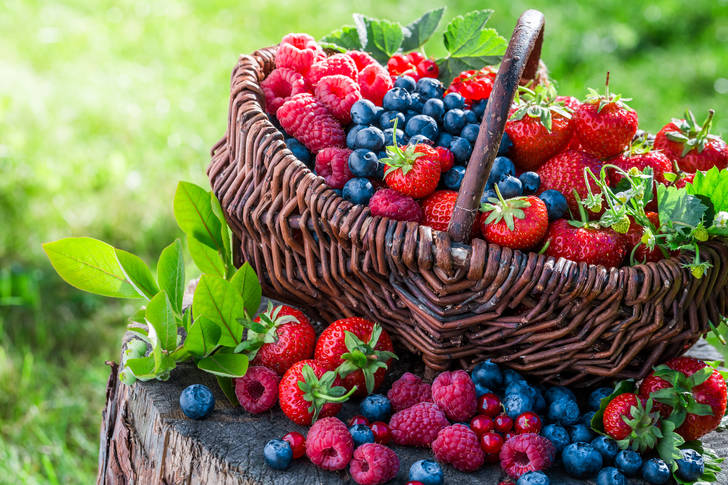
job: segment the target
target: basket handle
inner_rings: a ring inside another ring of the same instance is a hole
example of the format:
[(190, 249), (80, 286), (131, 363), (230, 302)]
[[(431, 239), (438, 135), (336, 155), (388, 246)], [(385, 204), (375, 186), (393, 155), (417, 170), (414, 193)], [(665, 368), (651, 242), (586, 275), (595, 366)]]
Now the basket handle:
[(494, 82), (494, 86), (486, 108), (475, 145), (464, 175), (448, 229), (451, 240), (458, 242), (467, 242), (477, 215), (481, 197), (500, 144), (511, 105), (521, 79), (534, 79), (538, 68), (544, 29), (544, 15), (538, 10), (527, 10), (522, 14), (517, 23)]

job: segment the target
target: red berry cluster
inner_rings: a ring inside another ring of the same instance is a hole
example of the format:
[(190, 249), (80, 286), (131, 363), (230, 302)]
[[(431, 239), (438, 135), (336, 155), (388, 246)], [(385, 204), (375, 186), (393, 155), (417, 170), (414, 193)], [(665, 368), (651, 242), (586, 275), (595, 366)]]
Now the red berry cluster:
[(415, 81), (423, 77), (436, 78), (439, 76), (439, 69), (434, 59), (426, 57), (419, 52), (411, 52), (407, 54), (396, 54), (391, 57), (387, 63), (387, 70), (393, 79), (400, 76), (407, 76), (412, 77)]
[(459, 75), (453, 79), (445, 94), (452, 93), (457, 93), (464, 97), (468, 103), (481, 100), (487, 100), (490, 96), (496, 76), (496, 71), (492, 66), (487, 66), (479, 70), (472, 70), (464, 71)]

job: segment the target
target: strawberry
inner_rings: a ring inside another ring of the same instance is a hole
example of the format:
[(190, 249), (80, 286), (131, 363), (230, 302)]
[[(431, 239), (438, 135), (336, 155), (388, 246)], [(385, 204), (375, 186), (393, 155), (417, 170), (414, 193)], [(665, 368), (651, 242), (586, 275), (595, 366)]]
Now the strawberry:
[(585, 102), (578, 108), (573, 118), (575, 132), (584, 150), (602, 159), (611, 157), (620, 154), (629, 144), (638, 129), (638, 117), (636, 112), (624, 102), (630, 99), (622, 99), (620, 95), (610, 94), (608, 84), (609, 76), (608, 74), (605, 95), (601, 95), (591, 88)]
[(548, 159), (563, 150), (569, 142), (572, 136), (571, 112), (562, 103), (556, 102), (555, 90), (551, 87), (537, 86), (534, 91), (524, 87), (519, 88), (523, 94), (519, 96), (519, 100), (512, 109), (505, 130), (513, 144), (512, 151), (514, 162), (519, 169), (526, 171), (535, 169)]
[(331, 370), (336, 370), (343, 380), (343, 385), (347, 390), (356, 389), (356, 396), (364, 396), (372, 392), (380, 386), (384, 379), (388, 367), (392, 358), (396, 358), (389, 335), (380, 326), (362, 318), (354, 317), (335, 321), (322, 332), (316, 344), (315, 353), (315, 360), (325, 368)]
[(424, 214), (424, 220), (422, 224), (430, 227), (438, 231), (447, 231), (458, 194), (456, 191), (446, 190), (440, 190), (433, 193), (422, 202), (422, 207)]
[(686, 114), (686, 119), (674, 119), (660, 130), (655, 137), (655, 148), (662, 150), (671, 160), (675, 161), (681, 170), (692, 173), (699, 170), (704, 171), (716, 166), (720, 169), (728, 167), (728, 145), (720, 138), (709, 133), (715, 111), (711, 109), (702, 126), (698, 125), (693, 114), (689, 110)]
[(336, 373), (328, 370), (315, 360), (303, 360), (292, 365), (284, 374), (279, 384), (279, 400), (281, 409), (290, 420), (299, 425), (309, 425), (319, 417), (335, 416), (341, 408), (341, 403), (347, 400), (352, 393), (340, 386), (341, 382)]
[[(628, 241), (628, 245), (627, 250), (632, 252), (631, 257), (635, 264), (643, 264), (647, 262), (653, 262), (661, 260), (665, 257), (659, 247), (655, 246), (651, 251), (646, 244), (641, 241), (645, 232), (645, 228), (635, 222), (630, 217), (630, 227), (626, 234)], [(659, 215), (655, 212), (650, 211), (645, 213), (652, 225), (651, 231), (654, 234), (660, 226)]]
[(645, 400), (633, 393), (624, 393), (616, 396), (611, 400), (604, 410), (603, 419), (603, 429), (606, 434), (617, 441), (622, 449), (630, 448), (641, 451), (654, 448), (658, 439), (662, 436), (659, 429), (656, 425), (659, 419), (659, 414), (652, 411), (652, 400)]
[[(630, 168), (635, 167), (641, 172), (647, 167), (652, 168), (655, 182), (666, 185), (670, 182), (665, 178), (665, 173), (673, 173), (673, 165), (669, 158), (661, 151), (654, 150), (641, 152), (637, 148), (637, 151), (629, 151), (622, 154), (610, 162), (612, 164), (627, 172)], [(616, 185), (624, 177), (616, 171), (610, 171), (611, 184)]]
[(489, 98), (493, 88), (493, 84), (496, 76), (496, 71), (493, 67), (487, 66), (479, 70), (470, 70), (461, 72), (451, 83), (444, 95), (446, 95), (452, 92), (458, 93), (464, 97), (468, 103)]
[[(598, 174), (601, 169), (601, 162), (594, 157), (584, 152), (575, 150), (567, 150), (553, 157), (544, 163), (536, 172), (539, 176), (541, 181), (539, 193), (549, 189), (556, 189), (564, 195), (571, 211), (575, 214), (579, 211), (579, 205), (574, 194), (575, 189), (580, 198), (586, 198), (589, 192), (584, 172), (586, 168), (591, 169), (594, 174)], [(589, 178), (589, 186), (594, 192), (598, 192), (598, 186)]]
[(643, 399), (650, 397), (656, 401), (656, 406), (664, 417), (673, 416), (679, 426), (675, 431), (687, 441), (695, 440), (715, 429), (719, 425), (726, 410), (726, 383), (718, 371), (699, 360), (689, 357), (676, 357), (655, 368), (653, 372), (644, 379), (640, 386), (639, 393)]
[(596, 265), (602, 265), (608, 268), (620, 266), (627, 252), (627, 244), (626, 237), (609, 228), (601, 228), (597, 224), (583, 223), (576, 223), (582, 226), (578, 228), (565, 219), (558, 219), (551, 224), (546, 235), (547, 255), (556, 258), (562, 257), (577, 262), (583, 262)]
[(387, 156), (379, 161), (387, 165), (384, 179), (387, 186), (413, 198), (422, 198), (431, 194), (437, 187), (441, 174), (441, 164), (437, 150), (426, 144), (407, 145), (404, 149), (396, 144), (386, 147)]
[(542, 240), (548, 229), (548, 212), (545, 204), (540, 198), (533, 196), (511, 198), (507, 200), (503, 199), (496, 184), (497, 198), (489, 198), (487, 203), (482, 204), (480, 220), (481, 232), (488, 242), (515, 249), (526, 249), (533, 248)]

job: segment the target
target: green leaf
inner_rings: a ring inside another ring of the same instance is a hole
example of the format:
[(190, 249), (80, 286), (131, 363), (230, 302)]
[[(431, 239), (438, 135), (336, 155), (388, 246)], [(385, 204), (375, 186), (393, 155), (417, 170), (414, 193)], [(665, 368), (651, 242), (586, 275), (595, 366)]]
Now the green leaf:
[(676, 426), (674, 422), (669, 419), (662, 420), (661, 428), (663, 436), (658, 442), (657, 447), (657, 451), (660, 456), (668, 465), (673, 470), (676, 468), (675, 459), (682, 458), (678, 447), (684, 443), (684, 439), (679, 434), (675, 433)]
[(356, 28), (352, 26), (345, 26), (340, 29), (332, 32), (321, 38), (319, 43), (324, 47), (334, 46), (345, 51), (348, 50), (361, 50), (363, 47)]
[(151, 271), (145, 262), (135, 255), (126, 251), (119, 249), (114, 249), (118, 264), (125, 275), (127, 280), (142, 297), (149, 299), (159, 292), (159, 288)]
[(215, 322), (204, 316), (198, 316), (190, 327), (184, 343), (184, 349), (193, 355), (200, 357), (206, 356), (214, 350), (218, 343), (221, 335), (221, 329)]
[(716, 166), (704, 173), (697, 170), (693, 182), (686, 184), (686, 189), (689, 194), (694, 195), (701, 195), (710, 199), (714, 207), (715, 212), (728, 211), (728, 169), (719, 170)]
[(223, 353), (217, 353), (202, 359), (198, 362), (198, 368), (217, 376), (234, 378), (244, 376), (248, 367), (248, 358), (245, 354)]
[(178, 314), (182, 314), (182, 305), (185, 286), (185, 270), (184, 259), (181, 242), (176, 240), (165, 248), (161, 253), (157, 263), (157, 281), (160, 288), (166, 292), (170, 300), (171, 305)]
[[(177, 345), (177, 327), (175, 313), (170, 303), (166, 292), (162, 290), (153, 297), (148, 303), (145, 315), (147, 321), (154, 330), (154, 333), (161, 349), (170, 351), (175, 349)], [(150, 338), (153, 348), (157, 346), (150, 330)]]
[(238, 407), (239, 403), (237, 397), (235, 393), (235, 385), (233, 379), (229, 377), (216, 376), (217, 381), (219, 386), (228, 400), (234, 407)]
[(204, 316), (216, 323), (221, 328), (221, 335), (218, 344), (229, 347), (234, 347), (241, 341), (244, 328), (237, 320), (245, 318), (244, 303), (237, 288), (231, 283), (217, 276), (205, 274), (201, 277), (193, 297), (192, 311), (196, 318)]
[(385, 66), (390, 57), (398, 51), (402, 43), (404, 36), (402, 28), (400, 24), (383, 19), (376, 19), (365, 16), (361, 14), (354, 14), (354, 19), (360, 42), (364, 49), (369, 53), (379, 62)]
[(174, 214), (180, 228), (189, 236), (217, 251), (222, 247), (220, 221), (212, 211), (210, 193), (197, 185), (186, 182), (179, 182), (174, 198)]
[(262, 290), (256, 272), (248, 262), (245, 262), (235, 273), (230, 280), (231, 284), (237, 289), (243, 300), (245, 309), (249, 316), (251, 317), (257, 313), (261, 303), (262, 297)]
[(415, 50), (424, 45), (435, 32), (440, 22), (445, 11), (445, 6), (428, 11), (419, 18), (415, 20), (403, 28), (403, 32), (404, 36), (402, 41), (401, 48), (404, 52)]
[(154, 357), (150, 356), (131, 359), (127, 359), (125, 366), (129, 368), (137, 379), (143, 381), (147, 381), (158, 377), (172, 370), (176, 367), (175, 361), (170, 357), (166, 355), (163, 355), (159, 367), (155, 369), (155, 361)]
[(222, 244), (221, 253), (226, 269), (226, 274), (234, 269), (232, 261), (232, 244), (230, 231), (222, 209), (220, 204), (214, 193), (210, 193), (212, 211), (218, 219), (220, 223), (220, 237)]
[(188, 238), (187, 241), (189, 252), (195, 264), (202, 273), (216, 275), (221, 277), (225, 277), (225, 264), (219, 252), (200, 242), (194, 238)]
[(679, 189), (673, 186), (667, 187), (663, 185), (658, 185), (658, 203), (659, 217), (662, 224), (666, 221), (671, 221), (673, 225), (677, 224), (682, 226), (695, 227), (699, 224), (707, 208), (697, 197), (688, 194), (686, 190)]
[(600, 407), (591, 420), (591, 429), (600, 434), (604, 435), (603, 422), (603, 418), (604, 412), (609, 402), (617, 396), (624, 393), (633, 393), (636, 388), (634, 380), (628, 379), (617, 383), (613, 392), (608, 397), (601, 399)]
[(55, 270), (64, 281), (78, 289), (103, 296), (121, 298), (139, 298), (140, 296), (134, 288), (127, 280), (125, 275), (118, 263), (114, 249), (111, 245), (96, 239), (85, 237), (67, 238), (43, 244), (43, 248)]
[(494, 11), (485, 9), (470, 12), (463, 16), (457, 16), (451, 21), (443, 35), (443, 41), (450, 57), (472, 57), (488, 55), (501, 55), (505, 52), (506, 41), (492, 29), (486, 29), (485, 25)]

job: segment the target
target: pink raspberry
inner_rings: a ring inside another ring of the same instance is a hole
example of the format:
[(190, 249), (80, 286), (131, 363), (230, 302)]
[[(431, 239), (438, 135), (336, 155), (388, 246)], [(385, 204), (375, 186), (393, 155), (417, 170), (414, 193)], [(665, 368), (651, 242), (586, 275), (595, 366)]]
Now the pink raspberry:
[(306, 439), (306, 453), (310, 461), (315, 465), (323, 469), (332, 471), (344, 469), (350, 462), (354, 449), (354, 442), (345, 424), (337, 418), (333, 417), (320, 418), (309, 429)]
[(317, 43), (314, 37), (306, 33), (289, 33), (283, 37), (280, 43), (283, 44), (289, 44), (302, 49), (311, 46), (317, 46)]
[(275, 115), (276, 110), (291, 96), (301, 93), (310, 93), (311, 91), (304, 78), (301, 74), (291, 69), (285, 68), (277, 68), (270, 73), (267, 78), (260, 83), (265, 97), (266, 105), (266, 111)]
[(343, 75), (357, 82), (358, 78), (358, 72), (356, 64), (352, 58), (345, 54), (335, 54), (317, 62), (311, 66), (307, 75), (307, 79), (311, 86), (315, 87), (321, 78), (333, 75)]
[(289, 68), (302, 74), (307, 74), (311, 66), (315, 63), (325, 58), (325, 54), (313, 38), (307, 34), (288, 34), (282, 40), (278, 47), (275, 59), (276, 67), (281, 68)]
[(372, 64), (378, 65), (378, 63), (371, 55), (366, 52), (360, 51), (348, 51), (346, 54), (354, 60), (356, 66), (358, 71), (360, 72), (367, 66)]
[(391, 417), (389, 425), (393, 440), (397, 444), (401, 445), (427, 447), (431, 445), (440, 430), (450, 424), (443, 412), (433, 403), (427, 402), (423, 402), (401, 411), (397, 412)]
[(312, 94), (302, 93), (291, 97), (280, 106), (276, 112), (276, 117), (285, 131), (303, 143), (311, 152), (316, 153), (327, 147), (341, 147), (345, 146), (346, 135), (342, 126), (328, 111), (324, 105), (317, 101)]
[(354, 451), (353, 458), (350, 464), (350, 473), (355, 482), (361, 485), (380, 485), (389, 481), (395, 477), (399, 470), (399, 459), (396, 453), (389, 448), (381, 444), (373, 443), (367, 443), (360, 446)]
[(410, 407), (421, 402), (432, 402), (431, 387), (428, 383), (423, 383), (421, 378), (411, 373), (407, 372), (396, 381), (393, 384), (387, 395), (394, 410), (399, 411)]
[(371, 198), (369, 202), (369, 207), (372, 215), (390, 218), (401, 221), (421, 222), (423, 216), (423, 212), (420, 206), (413, 198), (406, 196), (395, 190), (387, 188), (384, 188), (377, 191)]
[(480, 446), (477, 435), (467, 426), (462, 424), (454, 424), (440, 430), (437, 437), (432, 444), (432, 450), (437, 460), (443, 463), (450, 464), (457, 469), (462, 471), (469, 472), (475, 471), (483, 465), (485, 456)]
[(463, 370), (450, 371), (444, 372), (437, 376), (432, 385), (432, 394), (433, 400), (446, 415), (450, 420), (459, 422), (468, 420), (476, 413), (477, 401), (475, 386), (467, 372)]
[(553, 463), (556, 451), (554, 446), (551, 441), (544, 437), (534, 433), (528, 433), (513, 436), (504, 443), (499, 454), (502, 469), (511, 477), (517, 478), (526, 473), (532, 471), (542, 471), (548, 469)]
[(351, 118), (350, 111), (353, 104), (357, 101), (361, 99), (361, 93), (358, 84), (350, 78), (343, 75), (332, 75), (321, 78), (315, 88), (315, 96), (329, 111), (334, 117), (345, 125), (351, 123)]
[(235, 379), (235, 393), (241, 406), (248, 412), (258, 414), (268, 410), (278, 401), (278, 389), (279, 377), (274, 371), (262, 366), (250, 366), (243, 377)]
[(322, 150), (316, 155), (315, 166), (315, 170), (316, 174), (322, 177), (330, 187), (337, 189), (342, 189), (345, 183), (353, 177), (348, 165), (348, 158), (351, 150), (344, 148), (329, 147)]
[(370, 64), (363, 69), (359, 75), (359, 83), (363, 97), (371, 101), (377, 106), (381, 106), (384, 95), (393, 87), (393, 81), (386, 68), (378, 64)]

